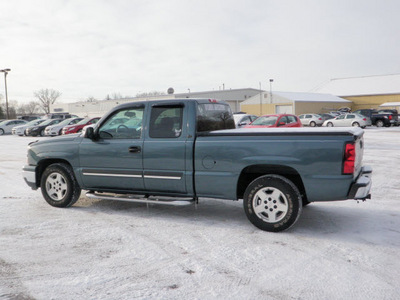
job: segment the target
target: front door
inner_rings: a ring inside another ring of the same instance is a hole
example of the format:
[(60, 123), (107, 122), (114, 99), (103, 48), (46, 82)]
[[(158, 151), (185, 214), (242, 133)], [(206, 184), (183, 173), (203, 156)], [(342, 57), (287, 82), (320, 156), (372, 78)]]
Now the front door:
[(143, 146), (142, 125), (145, 107), (143, 106), (124, 108), (115, 112), (101, 124), (98, 130), (98, 140), (83, 139), (81, 144), (79, 157), (81, 167), (80, 172), (86, 189), (115, 189), (129, 191), (144, 191), (143, 178), (143, 166), (142, 162)]

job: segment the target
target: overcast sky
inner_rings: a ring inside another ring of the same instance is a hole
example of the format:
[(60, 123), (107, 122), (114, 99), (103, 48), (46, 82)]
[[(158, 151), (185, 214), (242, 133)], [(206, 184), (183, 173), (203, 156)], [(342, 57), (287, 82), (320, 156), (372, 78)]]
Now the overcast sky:
[[(217, 90), (224, 85), (226, 89), (247, 88), (260, 88), (269, 90), (269, 79), (274, 78), (272, 89), (282, 91), (308, 91), (333, 78), (400, 73), (400, 1), (343, 0), (277, 1), (268, 0), (220, 1), (216, 0), (132, 1), (113, 0), (41, 1), (0, 0), (0, 69), (11, 68), (7, 78), (9, 101), (16, 100), (21, 103), (35, 99), (32, 93), (44, 88), (55, 89), (62, 93), (60, 102), (84, 100), (90, 97), (103, 100), (108, 94), (118, 93), (124, 96), (135, 96), (138, 92), (165, 91), (172, 86), (176, 93)], [(4, 95), (4, 76), (0, 72), (0, 94)]]

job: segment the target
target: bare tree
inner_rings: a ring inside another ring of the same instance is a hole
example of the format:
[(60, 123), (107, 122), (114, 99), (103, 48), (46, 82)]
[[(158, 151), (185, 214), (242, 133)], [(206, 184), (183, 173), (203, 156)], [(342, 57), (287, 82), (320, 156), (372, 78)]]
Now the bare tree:
[(44, 111), (46, 113), (50, 113), (50, 105), (54, 103), (61, 95), (61, 93), (55, 90), (51, 89), (41, 89), (41, 90), (34, 93), (34, 95), (40, 102), (40, 106)]
[(95, 102), (98, 100), (92, 96), (89, 96), (86, 100), (86, 102)]
[(31, 101), (23, 106), (25, 106), (26, 113), (29, 115), (32, 115), (36, 113), (37, 113), (37, 109), (40, 107), (40, 103), (36, 101)]
[(148, 92), (140, 93), (136, 94), (136, 97), (143, 97), (156, 96), (165, 95), (165, 93), (164, 92), (156, 91), (151, 91), (153, 92)]

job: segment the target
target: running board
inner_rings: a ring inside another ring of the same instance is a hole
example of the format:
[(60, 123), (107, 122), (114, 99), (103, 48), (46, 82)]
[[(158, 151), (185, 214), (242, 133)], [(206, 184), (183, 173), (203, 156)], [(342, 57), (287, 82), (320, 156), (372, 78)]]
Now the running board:
[(156, 204), (167, 205), (182, 206), (189, 205), (195, 203), (195, 200), (192, 198), (180, 198), (158, 197), (154, 196), (146, 197), (142, 197), (130, 195), (121, 195), (115, 196), (108, 194), (105, 195), (91, 192), (87, 192), (86, 195), (88, 198), (102, 200), (112, 200), (132, 202), (139, 203)]

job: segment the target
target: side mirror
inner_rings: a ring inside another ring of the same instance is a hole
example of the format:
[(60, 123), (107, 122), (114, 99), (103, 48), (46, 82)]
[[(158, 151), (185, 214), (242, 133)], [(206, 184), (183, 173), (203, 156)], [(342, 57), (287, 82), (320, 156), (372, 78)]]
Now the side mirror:
[(90, 138), (88, 139), (94, 140), (95, 138), (94, 128), (90, 126), (89, 125), (86, 129), (85, 127), (85, 132), (84, 137), (86, 138)]

